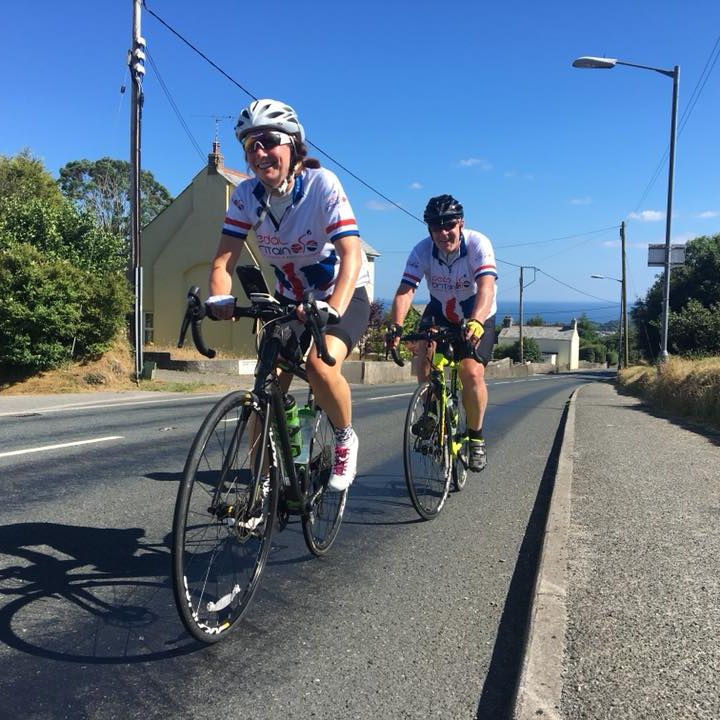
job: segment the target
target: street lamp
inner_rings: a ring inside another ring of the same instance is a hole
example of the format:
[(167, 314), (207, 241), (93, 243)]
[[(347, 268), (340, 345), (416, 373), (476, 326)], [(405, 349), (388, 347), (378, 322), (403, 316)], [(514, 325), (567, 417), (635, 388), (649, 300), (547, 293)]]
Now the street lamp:
[(621, 284), (621, 307), (619, 333), (620, 346), (619, 351), (618, 368), (623, 367), (628, 368), (628, 328), (626, 298), (626, 285), (623, 279), (597, 274), (591, 274), (590, 277), (596, 279), (602, 279), (613, 280)]
[(597, 69), (611, 69), (618, 65), (622, 65), (654, 71), (673, 79), (673, 86), (670, 141), (665, 238), (665, 267), (663, 313), (662, 341), (661, 346), (660, 361), (664, 363), (668, 357), (668, 332), (671, 255), (671, 229), (675, 152), (678, 98), (680, 68), (677, 64), (670, 70), (627, 62), (612, 58), (604, 58), (588, 56), (583, 56), (576, 59), (573, 63), (573, 67)]

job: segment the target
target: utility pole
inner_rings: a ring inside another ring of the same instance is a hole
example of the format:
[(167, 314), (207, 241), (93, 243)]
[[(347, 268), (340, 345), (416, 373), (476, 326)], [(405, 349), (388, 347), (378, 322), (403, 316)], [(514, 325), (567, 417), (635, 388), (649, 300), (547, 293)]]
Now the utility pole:
[[(536, 274), (537, 268), (533, 266), (520, 266), (520, 288), (519, 311), (520, 318), (519, 335), (519, 353), (520, 363), (524, 365), (524, 353), (523, 332), (524, 318), (523, 295), (524, 288), (533, 283), (536, 279)], [(524, 271), (525, 267), (534, 271), (534, 275), (533, 280), (528, 283), (527, 286), (524, 283)]]
[(131, 169), (130, 188), (130, 260), (134, 293), (133, 331), (132, 336), (135, 358), (135, 376), (138, 383), (143, 367), (144, 319), (143, 315), (142, 286), (140, 200), (141, 149), (141, 124), (143, 100), (143, 82), (145, 71), (145, 40), (141, 34), (141, 0), (133, 0), (133, 19), (132, 46), (127, 57), (132, 85), (131, 105), (130, 164)]
[(621, 328), (619, 328), (622, 339), (622, 363), (624, 368), (627, 368), (629, 364), (629, 345), (628, 322), (627, 293), (626, 258), (625, 222), (622, 220), (620, 228), (622, 263), (621, 286)]
[(524, 290), (523, 273), (524, 269), (522, 265), (520, 268), (520, 275), (519, 282), (520, 286), (519, 309), (519, 352), (520, 364), (524, 364), (523, 332), (524, 317), (523, 306), (523, 290)]

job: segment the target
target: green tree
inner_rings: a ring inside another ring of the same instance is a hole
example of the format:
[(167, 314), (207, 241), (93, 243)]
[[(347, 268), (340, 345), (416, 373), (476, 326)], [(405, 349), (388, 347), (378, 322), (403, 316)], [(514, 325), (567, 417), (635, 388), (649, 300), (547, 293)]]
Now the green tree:
[(46, 259), (54, 258), (67, 260), (76, 267), (101, 273), (110, 273), (123, 271), (126, 265), (123, 240), (117, 235), (96, 226), (93, 219), (88, 214), (79, 214), (68, 201), (61, 197), (57, 204), (48, 204), (34, 197), (24, 200), (17, 196), (0, 198), (0, 247), (7, 248), (14, 244), (27, 243), (39, 250)]
[(544, 319), (538, 313), (529, 319), (526, 323), (527, 326), (536, 326), (541, 327), (545, 325)]
[[(90, 213), (100, 226), (127, 239), (129, 235), (130, 207), (130, 179), (131, 167), (127, 161), (104, 157), (94, 161), (85, 159), (68, 162), (60, 171), (59, 184), (63, 194), (80, 210)], [(141, 226), (146, 225), (172, 201), (172, 197), (168, 190), (156, 180), (150, 171), (141, 171), (140, 180), (140, 188)]]
[[(498, 345), (495, 349), (493, 355), (494, 359), (502, 359), (508, 357), (515, 362), (520, 362), (520, 341), (518, 340), (511, 344), (506, 344)], [(540, 362), (542, 359), (542, 354), (538, 342), (533, 338), (523, 337), (523, 360), (526, 362)]]
[(358, 351), (361, 359), (365, 358), (369, 352), (376, 353), (380, 353), (384, 352), (384, 338), (386, 329), (384, 303), (381, 301), (373, 301), (370, 305), (370, 312), (368, 328), (358, 343)]
[[(713, 324), (712, 313), (699, 312), (699, 306), (709, 311), (720, 302), (720, 233), (713, 236), (701, 236), (686, 243), (685, 265), (672, 269), (670, 277), (670, 307), (668, 337), (668, 351), (682, 355), (713, 354), (717, 346), (711, 341)], [(645, 358), (656, 358), (660, 350), (662, 314), (664, 299), (664, 271), (658, 277), (644, 298), (637, 301), (630, 312), (637, 330), (636, 341)], [(680, 320), (683, 315), (692, 322), (707, 325), (705, 329), (698, 327), (695, 332), (690, 332), (687, 321)], [(689, 310), (685, 310), (692, 299), (697, 302)], [(676, 322), (675, 331), (669, 326)]]
[(88, 359), (100, 355), (115, 337), (125, 321), (131, 299), (125, 276), (124, 240), (119, 236), (98, 226), (90, 215), (78, 212), (55, 188), (56, 196), (42, 194), (47, 188), (47, 175), (41, 166), (24, 161), (24, 193), (10, 192), (0, 196), (0, 298), (0, 367), (5, 375), (27, 375), (52, 368), (72, 359)]
[(25, 149), (15, 156), (0, 156), (0, 199), (16, 198), (23, 201), (34, 199), (46, 204), (57, 205), (63, 203), (63, 196), (52, 176), (45, 168), (41, 160), (33, 157), (29, 149)]

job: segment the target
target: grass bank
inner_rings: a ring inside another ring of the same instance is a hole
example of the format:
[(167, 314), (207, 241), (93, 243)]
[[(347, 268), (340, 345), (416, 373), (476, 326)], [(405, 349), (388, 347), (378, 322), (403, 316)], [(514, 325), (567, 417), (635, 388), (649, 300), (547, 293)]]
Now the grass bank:
[(660, 410), (692, 419), (698, 422), (720, 428), (720, 358), (712, 358), (692, 360), (673, 357), (660, 369), (654, 366), (635, 366), (619, 371), (618, 384), (627, 391), (644, 399)]
[[(47, 394), (110, 391), (135, 391), (198, 392), (225, 392), (233, 385), (230, 377), (227, 385), (213, 385), (194, 382), (170, 382), (142, 380), (137, 384), (134, 377), (135, 371), (135, 361), (132, 348), (124, 337), (119, 337), (102, 357), (96, 360), (82, 363), (70, 363), (64, 367), (38, 374), (30, 377), (12, 378), (0, 378), (0, 394)], [(197, 351), (188, 349), (180, 350), (173, 348), (173, 356), (180, 359), (198, 359)]]

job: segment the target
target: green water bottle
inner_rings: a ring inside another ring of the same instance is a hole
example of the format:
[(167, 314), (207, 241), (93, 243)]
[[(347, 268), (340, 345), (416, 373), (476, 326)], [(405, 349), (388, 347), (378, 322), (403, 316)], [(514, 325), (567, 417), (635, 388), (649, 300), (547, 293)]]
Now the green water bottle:
[(293, 457), (297, 457), (300, 453), (301, 447), (300, 423), (297, 404), (294, 397), (290, 394), (287, 394), (284, 399), (284, 405), (290, 445)]
[(299, 408), (300, 436), (301, 448), (300, 453), (296, 458), (296, 464), (307, 464), (309, 459), (310, 447), (315, 421), (315, 410), (311, 407), (305, 405)]

